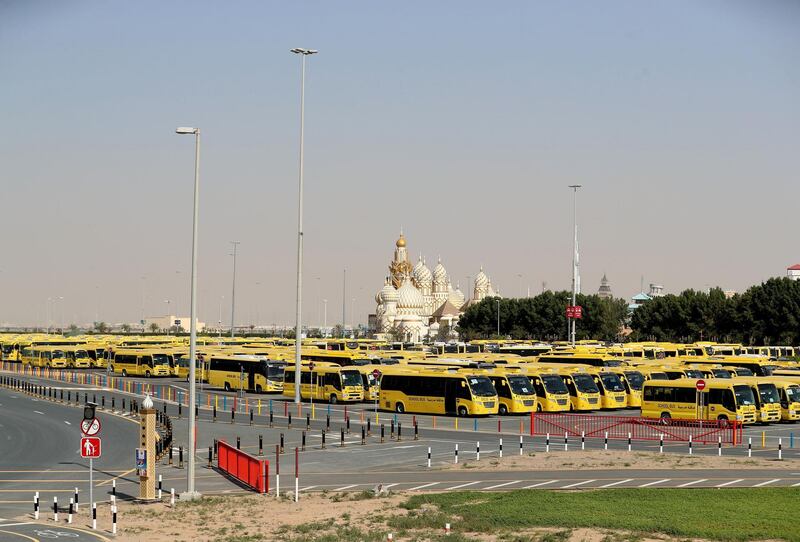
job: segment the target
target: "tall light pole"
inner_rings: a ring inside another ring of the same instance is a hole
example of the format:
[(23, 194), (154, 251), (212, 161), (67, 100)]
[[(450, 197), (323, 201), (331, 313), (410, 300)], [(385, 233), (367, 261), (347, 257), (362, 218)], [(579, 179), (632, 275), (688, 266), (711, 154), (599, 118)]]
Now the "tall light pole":
[(327, 299), (323, 299), (323, 329), (327, 330)]
[[(579, 286), (579, 264), (578, 241), (577, 212), (577, 191), (583, 185), (568, 185), (573, 191), (573, 229), (574, 233), (573, 244), (572, 286), (572, 306), (576, 306), (576, 297)], [(572, 347), (575, 347), (576, 337), (576, 319), (571, 317), (570, 328), (570, 338)]]
[(290, 51), (301, 56), (301, 83), (300, 106), (300, 134), (299, 157), (299, 179), (298, 202), (298, 235), (296, 313), (295, 342), (295, 403), (301, 403), (300, 387), (301, 375), (301, 353), (302, 331), (301, 309), (302, 297), (302, 272), (303, 250), (303, 192), (304, 170), (304, 115), (305, 73), (306, 57), (319, 52), (315, 50), (302, 48), (295, 48)]
[(222, 325), (222, 304), (224, 300), (224, 295), (220, 297), (219, 310), (218, 331), (218, 339), (221, 339)]
[(342, 339), (344, 336), (344, 330), (346, 326), (346, 268), (343, 271), (343, 282), (342, 305)]
[(236, 241), (232, 241), (230, 242), (233, 246), (233, 271), (232, 286), (231, 309), (231, 324), (230, 335), (232, 339), (234, 336), (234, 327), (235, 305), (235, 294), (236, 272), (237, 247), (240, 242)]
[(184, 135), (195, 134), (195, 164), (193, 208), (192, 249), (191, 274), (190, 320), (189, 383), (189, 395), (188, 440), (189, 450), (187, 476), (187, 492), (181, 497), (187, 500), (194, 500), (200, 496), (195, 489), (195, 432), (196, 378), (195, 374), (196, 356), (196, 312), (198, 225), (199, 205), (199, 172), (200, 150), (200, 128), (180, 127), (176, 129), (176, 133)]

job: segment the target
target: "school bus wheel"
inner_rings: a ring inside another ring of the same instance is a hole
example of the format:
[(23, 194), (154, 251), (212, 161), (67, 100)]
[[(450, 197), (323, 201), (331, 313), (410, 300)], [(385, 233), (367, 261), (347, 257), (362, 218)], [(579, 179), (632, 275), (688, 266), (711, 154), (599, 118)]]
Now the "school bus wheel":
[(150, 379), (151, 375), (150, 371), (146, 371), (145, 373), (145, 377)]
[(231, 389), (230, 384), (226, 381), (224, 384), (224, 390), (229, 392)]
[(499, 414), (502, 415), (507, 415), (508, 413), (508, 409), (506, 405), (501, 403), (499, 406)]
[(468, 410), (465, 406), (461, 405), (463, 406), (459, 406), (457, 410), (459, 416), (462, 417), (466, 417), (468, 414)]
[(127, 373), (126, 369), (123, 369), (122, 371), (122, 375), (123, 377), (127, 377)]
[(331, 394), (329, 401), (330, 404), (336, 404), (338, 400), (337, 396), (335, 394)]
[(404, 413), (406, 411), (402, 402), (397, 402), (395, 406), (395, 408), (396, 412), (400, 413)]

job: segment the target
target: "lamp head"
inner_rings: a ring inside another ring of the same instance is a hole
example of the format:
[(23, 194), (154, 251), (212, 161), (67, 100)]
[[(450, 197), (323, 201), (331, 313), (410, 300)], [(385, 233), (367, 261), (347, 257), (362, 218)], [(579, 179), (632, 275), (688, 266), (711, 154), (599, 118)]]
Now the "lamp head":
[(310, 55), (318, 53), (318, 51), (317, 50), (301, 48), (294, 48), (290, 50), (290, 51), (296, 54)]
[(176, 128), (176, 133), (179, 134), (196, 134), (200, 131), (199, 130), (198, 128), (190, 127), (180, 127)]

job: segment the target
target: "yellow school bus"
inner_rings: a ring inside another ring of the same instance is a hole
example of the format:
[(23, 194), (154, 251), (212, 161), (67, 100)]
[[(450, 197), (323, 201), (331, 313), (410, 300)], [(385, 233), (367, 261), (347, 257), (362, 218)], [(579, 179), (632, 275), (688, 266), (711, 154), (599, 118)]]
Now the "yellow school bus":
[(751, 389), (755, 398), (756, 410), (756, 421), (762, 423), (778, 422), (781, 418), (781, 413), (780, 396), (776, 386), (769, 378), (746, 377), (737, 377), (732, 379), (734, 382), (748, 385)]
[[(301, 374), (300, 391), (301, 399), (311, 399), (328, 402), (332, 404), (340, 402), (361, 402), (364, 397), (364, 391), (361, 374), (356, 367), (343, 367), (336, 364), (323, 362), (314, 362), (301, 365)], [(285, 397), (295, 397), (295, 365), (285, 365), (282, 393)]]
[(559, 367), (555, 369), (564, 382), (569, 391), (570, 411), (589, 411), (601, 409), (600, 396), (600, 392), (592, 377), (587, 371), (585, 367)]
[(795, 376), (773, 376), (768, 379), (775, 384), (780, 397), (781, 411), (781, 420), (794, 422), (800, 418), (800, 375)]
[(625, 385), (618, 374), (600, 367), (590, 367), (588, 371), (595, 383), (600, 393), (600, 403), (602, 409), (615, 409), (626, 408), (628, 401)]
[(67, 358), (67, 368), (91, 368), (93, 364), (88, 352), (84, 345), (75, 345), (73, 346), (66, 346), (60, 347), (64, 352)]
[(650, 380), (644, 382), (642, 399), (641, 416), (646, 418), (675, 419), (696, 419), (713, 420), (737, 420), (749, 425), (756, 422), (756, 400), (752, 389), (748, 384), (729, 379), (706, 379), (706, 389), (702, 392), (704, 408), (698, 409), (696, 384), (694, 380), (685, 379), (667, 380)]
[(24, 365), (28, 365), (40, 367), (57, 368), (67, 368), (67, 357), (62, 346), (29, 346), (21, 349), (21, 361)]
[(486, 371), (453, 367), (406, 367), (388, 366), (381, 378), (379, 404), (382, 409), (395, 411), (399, 413), (408, 412), (430, 414), (441, 414), (463, 416), (479, 416), (496, 414), (499, 410), (497, 393)]
[(222, 388), (227, 391), (236, 390), (242, 390), (260, 393), (267, 392), (279, 392), (283, 390), (284, 371), (287, 364), (283, 361), (270, 360), (259, 356), (213, 354), (208, 356), (206, 374), (209, 387)]
[(111, 372), (124, 376), (164, 377), (172, 376), (172, 355), (167, 351), (160, 349), (136, 348), (116, 348), (110, 354), (109, 364)]
[(537, 367), (538, 364), (527, 364), (522, 366), (523, 370), (531, 380), (536, 396), (537, 408), (537, 412), (562, 412), (569, 411), (570, 407), (570, 401), (569, 390), (559, 374), (555, 370), (544, 367)]
[(529, 377), (522, 373), (519, 367), (507, 366), (502, 366), (487, 372), (497, 392), (499, 402), (498, 411), (499, 415), (518, 414), (525, 414), (536, 411), (536, 395)]

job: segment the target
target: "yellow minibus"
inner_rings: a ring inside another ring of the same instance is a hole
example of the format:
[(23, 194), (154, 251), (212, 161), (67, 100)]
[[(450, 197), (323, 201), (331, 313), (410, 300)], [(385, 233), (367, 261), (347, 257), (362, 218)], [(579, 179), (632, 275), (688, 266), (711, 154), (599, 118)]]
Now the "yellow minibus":
[(131, 376), (158, 377), (167, 377), (172, 375), (171, 363), (171, 355), (161, 350), (153, 350), (142, 348), (117, 348), (110, 352), (111, 358), (109, 362), (111, 373), (120, 374), (124, 377)]
[(388, 370), (381, 376), (379, 401), (381, 409), (403, 412), (465, 416), (478, 416), (495, 414), (499, 411), (498, 396), (490, 378), (479, 370), (452, 368), (404, 368), (395, 366)]
[(751, 389), (755, 398), (756, 412), (756, 421), (762, 423), (778, 422), (781, 418), (781, 413), (780, 396), (776, 387), (769, 379), (753, 377), (738, 377), (731, 380), (736, 383), (747, 384)]
[(698, 395), (695, 382), (686, 378), (668, 381), (652, 380), (644, 382), (642, 399), (641, 416), (646, 418), (677, 419), (734, 420), (747, 424), (756, 423), (756, 401), (751, 387), (744, 383), (738, 383), (733, 379), (706, 379), (706, 389), (702, 392), (704, 409), (698, 408)]
[[(340, 402), (361, 402), (364, 397), (364, 391), (361, 374), (356, 367), (343, 367), (335, 364), (322, 362), (314, 362), (301, 365), (301, 374), (300, 391), (301, 399), (311, 399), (328, 402), (332, 404)], [(286, 365), (284, 370), (283, 395), (289, 397), (295, 397), (295, 365)]]
[(498, 411), (499, 415), (518, 414), (527, 414), (536, 410), (536, 395), (529, 377), (523, 374), (518, 367), (505, 366), (489, 371), (489, 376), (497, 392), (499, 404)]

